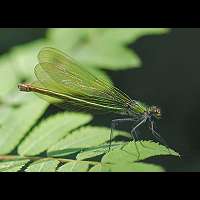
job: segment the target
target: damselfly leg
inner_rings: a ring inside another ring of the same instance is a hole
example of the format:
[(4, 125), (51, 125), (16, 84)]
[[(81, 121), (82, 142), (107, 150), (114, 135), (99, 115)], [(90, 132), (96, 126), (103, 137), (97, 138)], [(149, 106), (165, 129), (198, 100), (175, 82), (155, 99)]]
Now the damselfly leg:
[[(132, 118), (126, 118), (124, 119), (118, 119), (112, 120), (111, 125), (111, 130), (109, 144), (109, 148), (108, 152), (110, 151), (112, 139), (113, 137), (113, 129), (115, 129), (117, 124), (123, 122), (131, 121), (131, 122), (135, 121), (139, 121)], [(136, 149), (138, 156), (138, 160), (140, 156), (139, 150), (137, 146), (136, 141), (135, 139), (139, 139), (138, 138), (137, 134), (136, 129), (144, 123), (145, 123), (147, 119), (145, 117), (143, 120), (142, 118), (142, 122), (140, 119), (140, 121), (131, 131), (131, 136), (133, 141), (134, 141)], [(139, 141), (142, 146), (144, 146), (141, 141)]]
[[(138, 160), (140, 156), (139, 150), (137, 146), (137, 144), (135, 138), (136, 136), (136, 139), (138, 139), (138, 135), (137, 134), (136, 129), (144, 123), (146, 122), (146, 118), (145, 118), (137, 124), (131, 131), (131, 135), (133, 140), (134, 141), (138, 156)], [(139, 141), (142, 146), (144, 146), (140, 140)], [(135, 134), (135, 137), (134, 136)]]
[(159, 141), (165, 145), (168, 150), (168, 151), (171, 155), (170, 149), (167, 143), (164, 138), (161, 137), (154, 129), (154, 121), (152, 120), (150, 120), (151, 126), (150, 128), (152, 132), (152, 135)]
[(111, 148), (111, 144), (113, 136), (113, 129), (115, 129), (117, 124), (121, 123), (122, 122), (135, 121), (133, 118), (126, 118), (124, 119), (116, 119), (112, 120), (111, 125), (111, 130), (110, 134), (109, 147), (108, 152), (109, 152)]

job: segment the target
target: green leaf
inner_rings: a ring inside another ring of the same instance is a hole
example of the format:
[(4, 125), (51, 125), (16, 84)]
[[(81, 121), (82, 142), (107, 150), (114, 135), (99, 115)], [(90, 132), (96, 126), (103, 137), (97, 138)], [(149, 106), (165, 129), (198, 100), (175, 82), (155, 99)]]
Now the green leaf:
[(82, 63), (86, 66), (90, 66), (90, 65), (101, 68), (106, 69), (110, 69), (114, 70), (125, 69), (134, 67), (138, 67), (142, 64), (139, 58), (134, 52), (127, 48), (120, 46), (115, 43), (109, 42), (108, 44), (107, 40), (104, 45), (104, 43), (99, 41), (93, 44), (91, 44), (82, 48), (79, 52), (77, 51), (75, 56), (73, 57), (77, 57), (79, 59), (80, 63)]
[[(104, 144), (99, 146), (98, 146), (95, 148), (89, 148), (86, 150), (80, 152), (76, 157), (77, 160), (83, 160), (94, 157), (107, 153), (109, 148), (109, 144)], [(122, 148), (125, 143), (126, 142), (112, 142), (110, 151), (115, 149), (119, 149)]]
[(120, 162), (122, 163), (112, 164), (98, 164), (91, 168), (90, 171), (91, 172), (164, 172), (165, 170), (160, 166), (152, 164), (140, 163), (128, 163)]
[[(80, 151), (91, 147), (95, 147), (99, 145), (104, 143), (109, 140), (110, 134), (110, 129), (106, 128), (96, 127), (87, 126), (89, 127), (84, 127), (80, 129), (75, 131), (71, 134), (68, 135), (63, 139), (48, 149), (48, 156), (66, 156), (70, 154), (75, 153)], [(115, 131), (114, 133), (116, 137), (116, 135), (125, 134), (124, 132)]]
[(90, 172), (111, 172), (110, 166), (105, 164), (99, 163), (101, 164), (98, 164), (93, 167), (88, 171)]
[(55, 172), (56, 170), (56, 168), (59, 163), (59, 161), (57, 160), (49, 160), (48, 158), (46, 159), (42, 159), (34, 162), (24, 171), (29, 172)]
[(137, 144), (139, 150), (140, 156), (138, 159), (138, 153), (136, 150), (135, 143), (133, 142), (131, 142), (127, 145), (121, 150), (115, 150), (111, 151), (102, 158), (102, 162), (105, 163), (117, 163), (122, 162), (129, 163), (140, 160), (143, 160), (150, 157), (160, 155), (169, 155), (178, 156), (180, 155), (173, 150), (171, 148), (169, 153), (168, 149), (164, 146), (150, 141), (144, 141), (142, 142), (145, 147), (142, 147), (138, 141)]
[(16, 172), (20, 170), (23, 166), (29, 162), (29, 160), (27, 159), (20, 159), (22, 160), (7, 161), (1, 161), (0, 164), (0, 172)]
[(25, 139), (18, 148), (18, 153), (21, 155), (36, 155), (46, 150), (52, 145), (54, 144), (66, 135), (72, 130), (90, 121), (92, 117), (90, 115), (79, 113), (75, 113), (65, 112), (67, 113), (56, 114), (58, 115), (49, 118), (45, 120), (38, 126), (34, 129), (32, 131)]
[(4, 154), (9, 153), (13, 150), (30, 129), (41, 116), (47, 107), (47, 103), (37, 98), (33, 98), (34, 100), (19, 107), (14, 109), (13, 110), (6, 119), (0, 128), (0, 154)]
[(86, 162), (81, 162), (74, 161), (70, 162), (66, 164), (65, 164), (58, 169), (57, 171), (60, 172), (87, 172), (89, 167), (89, 164)]
[(89, 170), (92, 172), (164, 172), (165, 170), (160, 166), (151, 164), (141, 163), (118, 163), (116, 164), (112, 164), (108, 165), (102, 164), (97, 165)]
[(110, 165), (110, 171), (113, 172), (164, 172), (164, 169), (160, 166), (151, 164), (141, 163), (120, 163), (116, 164)]

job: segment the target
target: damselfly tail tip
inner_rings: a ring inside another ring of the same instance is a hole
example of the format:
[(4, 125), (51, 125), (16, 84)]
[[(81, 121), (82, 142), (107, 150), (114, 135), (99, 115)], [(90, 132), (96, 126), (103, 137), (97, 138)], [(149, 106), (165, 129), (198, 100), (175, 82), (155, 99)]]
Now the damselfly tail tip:
[(20, 91), (29, 92), (31, 87), (31, 85), (29, 84), (20, 84), (22, 83), (18, 84), (18, 88)]

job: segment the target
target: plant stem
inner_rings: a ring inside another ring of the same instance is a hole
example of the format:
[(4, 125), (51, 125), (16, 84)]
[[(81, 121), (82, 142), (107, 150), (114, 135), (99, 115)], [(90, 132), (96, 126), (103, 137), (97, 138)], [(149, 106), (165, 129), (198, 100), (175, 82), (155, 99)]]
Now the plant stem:
[(28, 159), (32, 161), (35, 161), (43, 159), (48, 160), (57, 160), (62, 163), (75, 162), (88, 162), (90, 164), (95, 165), (100, 164), (100, 162), (90, 161), (83, 161), (79, 160), (65, 159), (60, 158), (48, 157), (43, 157), (35, 156), (37, 157), (27, 156), (11, 155), (0, 155), (0, 161), (3, 160), (1, 161), (5, 160), (4, 161), (8, 160), (6, 161), (10, 160), (8, 161), (15, 160), (21, 160)]

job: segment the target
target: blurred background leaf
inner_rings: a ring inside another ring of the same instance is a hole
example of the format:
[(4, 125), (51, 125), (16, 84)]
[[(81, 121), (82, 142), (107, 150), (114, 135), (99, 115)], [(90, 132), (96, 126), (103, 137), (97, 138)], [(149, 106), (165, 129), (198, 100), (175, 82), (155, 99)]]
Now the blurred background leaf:
[(42, 115), (46, 109), (48, 104), (45, 102), (37, 98), (33, 98), (36, 99), (17, 108), (13, 109), (13, 110), (7, 117), (3, 124), (1, 125), (0, 130), (0, 154), (6, 154), (11, 152), (17, 146), (20, 141), (28, 132), (35, 123)]
[(134, 67), (138, 67), (142, 64), (139, 58), (134, 52), (129, 49), (127, 45), (139, 38), (145, 35), (152, 34), (162, 34), (168, 32), (168, 29), (160, 28), (152, 28), (134, 29), (106, 28), (99, 28), (79, 29), (73, 28), (71, 29), (50, 29), (47, 33), (47, 38), (54, 43), (55, 43), (56, 47), (62, 49), (67, 52), (81, 63), (87, 66), (100, 67), (100, 68), (116, 70), (125, 69)]
[(12, 62), (11, 64), (9, 55), (5, 55), (0, 57), (0, 99), (1, 97), (0, 102), (2, 98), (9, 94), (9, 92), (10, 92), (15, 89), (18, 81), (17, 77), (11, 66), (12, 66)]

